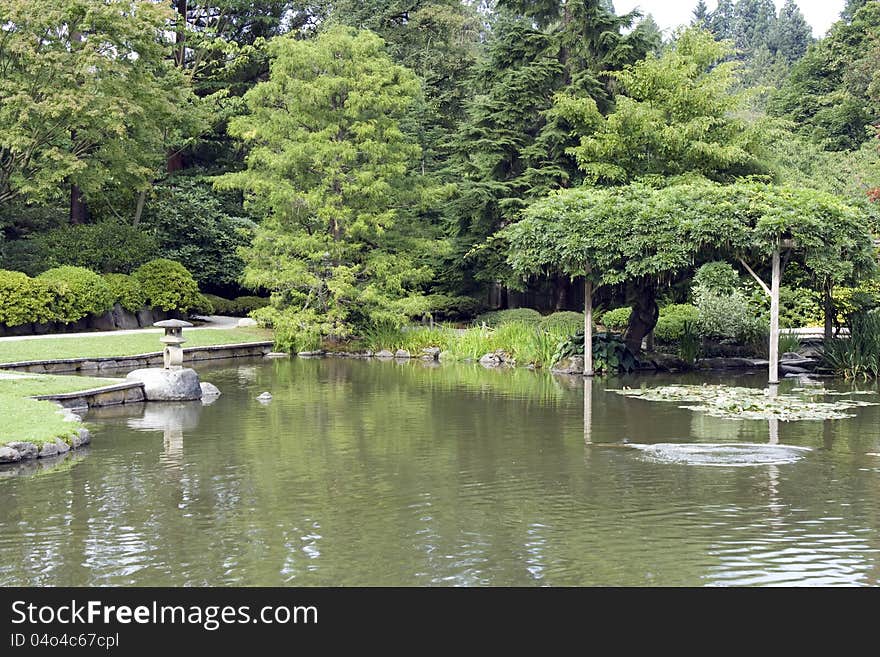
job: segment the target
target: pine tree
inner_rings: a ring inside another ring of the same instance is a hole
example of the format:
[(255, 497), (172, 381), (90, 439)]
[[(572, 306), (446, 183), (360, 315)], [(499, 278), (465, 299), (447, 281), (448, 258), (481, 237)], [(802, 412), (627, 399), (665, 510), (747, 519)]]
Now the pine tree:
[(798, 60), (804, 55), (812, 40), (812, 30), (794, 0), (786, 0), (785, 4), (780, 11), (770, 42), (771, 49), (784, 61), (790, 64)]
[(851, 22), (856, 12), (861, 8), (867, 4), (870, 0), (846, 0), (844, 8), (840, 15), (842, 19), (848, 22)]
[(746, 55), (759, 47), (768, 45), (776, 20), (776, 12), (773, 0), (738, 0), (734, 9), (733, 35), (737, 48)]
[(709, 29), (718, 40), (734, 39), (734, 5), (732, 0), (719, 0), (715, 11), (711, 13), (711, 17)]
[(698, 0), (698, 3), (692, 13), (691, 25), (706, 29), (709, 25), (711, 17), (706, 4), (704, 0)]

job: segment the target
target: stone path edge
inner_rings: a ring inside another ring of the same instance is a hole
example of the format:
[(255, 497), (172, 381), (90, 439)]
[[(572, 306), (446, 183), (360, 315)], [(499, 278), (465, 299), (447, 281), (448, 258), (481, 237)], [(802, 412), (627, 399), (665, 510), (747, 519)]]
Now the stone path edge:
[[(57, 373), (131, 367), (141, 367), (155, 365), (161, 366), (163, 362), (162, 352), (151, 352), (132, 356), (75, 358), (69, 359), (56, 359), (0, 363), (0, 369), (17, 370), (39, 373)], [(220, 345), (184, 347), (184, 362), (262, 355), (271, 352), (274, 344), (271, 340), (254, 342)]]

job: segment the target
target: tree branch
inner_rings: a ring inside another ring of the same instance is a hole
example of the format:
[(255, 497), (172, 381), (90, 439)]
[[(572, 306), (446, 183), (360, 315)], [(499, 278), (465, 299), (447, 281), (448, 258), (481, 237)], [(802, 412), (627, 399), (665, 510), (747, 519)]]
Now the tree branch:
[(769, 288), (766, 284), (751, 268), (742, 258), (738, 258), (738, 259), (748, 272), (758, 283), (768, 296), (772, 296), (771, 292)]

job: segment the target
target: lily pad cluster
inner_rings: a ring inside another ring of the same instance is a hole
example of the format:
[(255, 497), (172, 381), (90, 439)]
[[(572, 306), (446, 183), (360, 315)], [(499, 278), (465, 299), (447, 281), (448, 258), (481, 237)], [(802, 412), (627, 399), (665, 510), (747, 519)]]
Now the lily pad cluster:
[(797, 394), (779, 394), (771, 395), (769, 390), (764, 389), (705, 384), (707, 385), (673, 385), (650, 388), (614, 390), (617, 394), (651, 401), (674, 402), (685, 408), (706, 413), (711, 416), (729, 419), (750, 419), (761, 420), (774, 419), (785, 421), (842, 419), (855, 416), (850, 410), (858, 407), (878, 405), (877, 403), (847, 398), (839, 398), (835, 401), (816, 401), (817, 397), (832, 393), (823, 389), (800, 389)]

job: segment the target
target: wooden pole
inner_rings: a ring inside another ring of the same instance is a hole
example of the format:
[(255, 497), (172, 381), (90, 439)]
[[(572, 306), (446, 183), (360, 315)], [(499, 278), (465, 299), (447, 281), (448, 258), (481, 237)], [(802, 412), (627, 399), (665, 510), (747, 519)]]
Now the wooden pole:
[(780, 267), (780, 253), (778, 245), (774, 250), (772, 256), (771, 306), (770, 321), (769, 352), (769, 381), (770, 385), (779, 383), (778, 368), (779, 320), (779, 305), (780, 283), (781, 274)]
[(592, 444), (591, 432), (592, 418), (592, 392), (593, 378), (586, 377), (584, 383), (584, 405), (583, 414), (584, 436), (584, 442), (586, 446)]
[(592, 283), (589, 277), (591, 267), (587, 266), (585, 280), (585, 302), (584, 325), (584, 377), (591, 377), (594, 375), (593, 364), (592, 341)]

